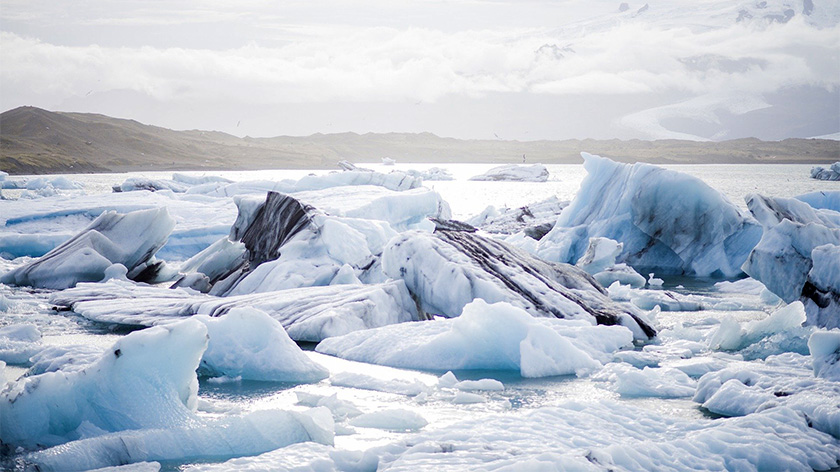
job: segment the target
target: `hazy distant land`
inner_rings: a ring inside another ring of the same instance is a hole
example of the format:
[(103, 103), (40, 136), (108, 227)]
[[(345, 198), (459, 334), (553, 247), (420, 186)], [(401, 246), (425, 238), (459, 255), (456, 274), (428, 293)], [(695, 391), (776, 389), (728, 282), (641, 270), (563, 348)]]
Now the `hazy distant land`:
[(304, 137), (242, 138), (214, 131), (177, 131), (97, 114), (53, 112), (33, 107), (20, 107), (0, 114), (0, 170), (13, 174), (116, 172), (151, 170), (244, 170), (290, 168), (335, 168), (337, 161), (345, 159), (355, 163), (380, 162), (381, 157), (390, 157), (400, 162), (433, 163), (477, 162), (486, 163), (521, 163), (524, 153), (527, 163), (581, 163), (579, 152), (586, 151), (626, 162), (677, 163), (830, 163), (840, 160), (840, 141), (817, 139), (788, 139), (781, 141), (763, 141), (751, 138), (719, 142), (701, 142), (677, 140), (642, 141), (600, 140), (531, 141), (467, 140), (444, 138), (428, 133), (366, 133), (317, 134)]

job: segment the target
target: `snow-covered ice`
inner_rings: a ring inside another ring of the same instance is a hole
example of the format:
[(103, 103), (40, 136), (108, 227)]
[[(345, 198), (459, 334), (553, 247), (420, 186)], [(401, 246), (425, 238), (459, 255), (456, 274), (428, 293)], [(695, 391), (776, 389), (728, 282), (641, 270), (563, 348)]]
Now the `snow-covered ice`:
[(524, 165), (504, 165), (492, 168), (483, 174), (471, 177), (469, 180), (476, 181), (514, 181), (537, 182), (544, 182), (548, 180), (549, 172), (547, 168), (542, 164)]

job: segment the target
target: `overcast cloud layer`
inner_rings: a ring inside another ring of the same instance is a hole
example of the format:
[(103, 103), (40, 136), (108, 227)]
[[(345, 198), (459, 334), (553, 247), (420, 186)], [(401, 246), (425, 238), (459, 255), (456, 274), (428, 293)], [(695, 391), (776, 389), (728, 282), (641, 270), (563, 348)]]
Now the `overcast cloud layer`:
[(586, 138), (644, 138), (727, 139), (750, 136), (768, 139), (816, 136), (840, 132), (840, 4), (834, 0), (757, 1), (690, 0), (629, 3), (623, 12), (618, 1), (497, 2), (480, 0), (331, 2), (11, 1), (5, 0), (0, 13), (0, 107), (4, 110), (26, 104), (55, 110), (97, 112), (179, 129), (215, 129), (242, 136), (306, 135), (317, 132), (422, 131), (462, 138), (545, 139)]

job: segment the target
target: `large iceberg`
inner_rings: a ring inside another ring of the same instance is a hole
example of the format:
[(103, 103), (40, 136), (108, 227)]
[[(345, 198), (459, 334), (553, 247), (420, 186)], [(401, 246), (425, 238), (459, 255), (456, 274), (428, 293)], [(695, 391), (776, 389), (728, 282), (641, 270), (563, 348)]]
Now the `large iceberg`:
[(549, 172), (543, 164), (523, 165), (510, 164), (492, 168), (482, 175), (473, 176), (468, 180), (477, 181), (513, 181), (544, 182), (548, 180)]
[(170, 322), (196, 314), (215, 317), (224, 315), (236, 308), (253, 308), (264, 312), (280, 322), (293, 340), (317, 342), (327, 337), (345, 334), (349, 332), (420, 319), (415, 304), (402, 281), (392, 281), (380, 284), (360, 285), (353, 284), (303, 288), (225, 297), (198, 294), (182, 289), (168, 289), (139, 285), (121, 281), (111, 281), (101, 284), (81, 284), (76, 288), (55, 293), (51, 297), (51, 303), (71, 307), (74, 311), (91, 320), (108, 323), (148, 326)]
[(750, 210), (765, 228), (764, 234), (743, 265), (743, 270), (752, 277), (762, 282), (772, 292), (786, 302), (801, 300), (805, 305), (809, 324), (831, 328), (840, 326), (840, 266), (837, 262), (840, 258), (840, 212), (827, 209), (816, 209), (797, 199), (767, 197), (749, 194), (746, 199)]
[(519, 371), (523, 377), (539, 377), (575, 374), (582, 375), (600, 367), (618, 349), (632, 344), (633, 335), (627, 328), (615, 326), (593, 326), (587, 322), (534, 317), (523, 310), (506, 303), (488, 304), (480, 298), (464, 307), (463, 312), (459, 318), (394, 325), (325, 339), (318, 344), (316, 351), (353, 360), (396, 367), (442, 371), (486, 369)]
[(109, 267), (119, 264), (124, 267), (130, 277), (149, 278), (148, 272), (157, 270), (150, 260), (165, 243), (175, 224), (165, 207), (122, 214), (107, 212), (101, 215), (83, 231), (37, 260), (13, 270), (0, 277), (0, 282), (15, 285), (26, 285), (43, 288), (61, 289), (75, 286), (78, 282), (93, 282), (103, 280)]
[(401, 234), (391, 240), (382, 255), (382, 269), (387, 276), (404, 280), (407, 286), (425, 312), (448, 317), (459, 316), (466, 305), (477, 298), (493, 303), (503, 301), (523, 309), (535, 316), (585, 320), (593, 324), (620, 325), (629, 327), (638, 339), (650, 339), (656, 332), (635, 309), (611, 301), (601, 286), (582, 270), (570, 265), (545, 262), (502, 242), (483, 237), (468, 230), (461, 230), (446, 222), (439, 222), (435, 232), (412, 231)]
[(695, 177), (643, 163), (628, 165), (582, 152), (588, 174), (574, 200), (561, 214), (554, 228), (539, 241), (535, 253), (547, 260), (573, 263), (583, 256), (591, 237), (606, 237), (625, 244), (617, 262), (624, 262), (643, 273), (687, 274), (701, 276), (735, 276), (741, 273), (741, 265), (762, 235), (761, 227), (717, 191)]
[(810, 177), (814, 179), (822, 180), (835, 181), (840, 181), (840, 162), (834, 162), (829, 168), (825, 168), (820, 166), (816, 166), (811, 169), (810, 173)]

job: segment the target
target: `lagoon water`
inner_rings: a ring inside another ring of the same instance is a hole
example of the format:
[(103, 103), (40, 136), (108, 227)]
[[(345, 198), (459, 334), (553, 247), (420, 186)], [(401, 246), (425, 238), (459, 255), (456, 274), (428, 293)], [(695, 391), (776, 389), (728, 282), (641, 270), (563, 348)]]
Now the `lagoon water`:
[[(210, 418), (233, 413), (275, 408), (304, 410), (297, 394), (336, 395), (365, 413), (390, 409), (415, 411), (429, 422), (421, 431), (444, 431), (461, 422), (485, 418), (524, 417), (541, 408), (565, 404), (572, 401), (627, 405), (649, 413), (654, 418), (671, 418), (700, 428), (720, 419), (703, 409), (689, 397), (667, 398), (619, 394), (610, 381), (593, 377), (566, 376), (524, 380), (517, 372), (465, 371), (455, 373), (459, 379), (494, 378), (504, 383), (504, 391), (478, 392), (484, 401), (467, 404), (454, 403), (447, 393), (423, 399), (364, 387), (335, 386), (328, 379), (315, 384), (297, 385), (240, 381), (219, 382), (201, 378), (199, 413)], [(399, 164), (392, 166), (359, 164), (381, 172), (439, 167), (449, 170), (457, 180), (426, 182), (426, 186), (436, 189), (450, 205), (455, 219), (464, 219), (481, 211), (487, 206), (518, 207), (554, 196), (571, 201), (586, 174), (582, 165), (549, 165), (550, 179), (544, 183), (500, 182), (475, 182), (466, 180), (494, 166), (484, 164)], [(703, 294), (742, 302), (754, 308), (730, 311), (664, 312), (653, 314), (661, 333), (656, 350), (676, 352), (661, 363), (661, 367), (678, 366), (686, 356), (702, 360), (726, 359), (726, 355), (692, 345), (686, 349), (686, 341), (702, 345), (723, 319), (730, 317), (740, 322), (766, 318), (775, 307), (761, 303), (757, 293), (716, 292), (710, 280), (689, 284), (682, 280), (669, 279), (663, 287), (681, 294)], [(737, 205), (745, 209), (743, 196), (751, 193), (788, 197), (810, 192), (840, 190), (840, 183), (809, 179), (809, 165), (672, 165), (666, 167), (696, 176), (721, 192)], [(54, 312), (48, 302), (48, 291), (0, 286), (1, 293), (14, 303), (14, 309), (0, 313), (0, 327), (17, 323), (33, 323), (43, 332), (46, 344), (91, 344), (106, 347), (128, 331), (88, 321), (71, 312)], [(422, 372), (387, 368), (338, 359), (311, 351), (312, 346), (303, 346), (310, 357), (329, 369), (332, 376), (344, 372), (362, 374), (383, 380), (403, 379), (434, 386), (442, 372)], [(335, 451), (360, 451), (409, 440), (414, 432), (401, 432), (359, 426), (346, 428), (335, 439)], [(85, 185), (83, 189), (64, 193), (108, 194), (113, 186), (132, 176), (169, 177), (171, 173), (144, 173), (125, 174), (87, 174), (66, 176)], [(320, 173), (324, 170), (269, 170), (241, 172), (186, 172), (192, 175), (219, 175), (234, 180), (270, 180), (301, 177), (311, 172)], [(5, 466), (26, 467), (20, 454), (5, 459)], [(7, 381), (20, 376), (26, 369), (11, 366), (6, 369)], [(178, 470), (186, 465), (183, 461), (162, 464), (164, 470)], [(514, 454), (497, 443), (488, 440), (487, 449), (500, 448), (499, 454)], [(806, 339), (800, 341), (794, 352), (807, 355)], [(610, 428), (608, 423), (592, 426), (593, 435)], [(0, 271), (18, 265), (15, 261), (0, 261)], [(296, 464), (304, 467), (316, 458), (305, 455)], [(5, 206), (23, 202), (1, 201), (0, 214)], [(6, 196), (14, 198), (21, 192), (4, 190)]]

